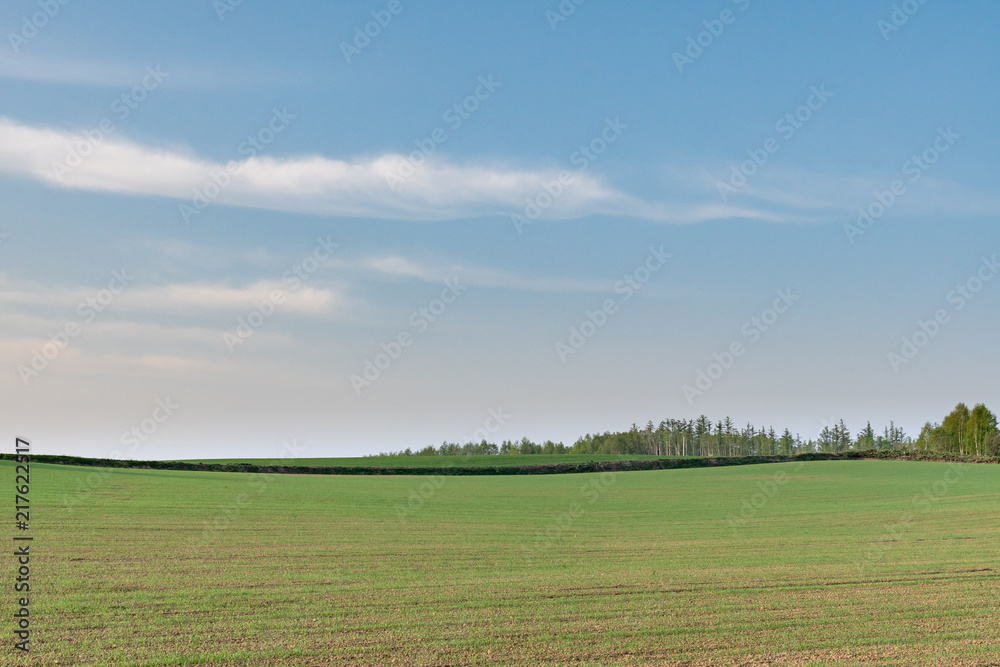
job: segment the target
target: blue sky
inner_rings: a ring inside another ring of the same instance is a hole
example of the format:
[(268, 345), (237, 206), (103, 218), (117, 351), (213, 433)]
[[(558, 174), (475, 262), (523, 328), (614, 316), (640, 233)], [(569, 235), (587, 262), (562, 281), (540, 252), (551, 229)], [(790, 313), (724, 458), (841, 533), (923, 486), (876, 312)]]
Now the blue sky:
[[(913, 434), (961, 401), (998, 406), (1000, 282), (991, 262), (999, 252), (997, 5), (981, 1), (795, 3), (790, 1), (433, 3), (71, 2), (7, 2), (0, 10), (0, 349), (6, 370), (0, 391), (8, 431), (34, 438), (39, 452), (151, 458), (279, 455), (286, 440), (307, 456), (355, 455), (482, 436), (572, 442), (578, 435), (673, 417), (731, 417), (815, 436), (824, 424), (843, 417), (855, 433), (869, 419), (878, 430), (892, 419)], [(858, 227), (859, 207), (874, 215)]]

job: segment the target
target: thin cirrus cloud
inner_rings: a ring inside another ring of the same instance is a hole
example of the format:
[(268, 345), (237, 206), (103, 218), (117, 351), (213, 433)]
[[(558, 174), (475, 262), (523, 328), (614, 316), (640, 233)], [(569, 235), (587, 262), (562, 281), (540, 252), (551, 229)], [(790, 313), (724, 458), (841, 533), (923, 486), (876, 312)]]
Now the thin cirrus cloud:
[[(99, 289), (77, 286), (69, 287), (10, 281), (0, 276), (0, 352), (9, 351), (7, 357), (28, 365), (33, 351), (49, 343), (54, 332), (69, 332), (69, 322), (86, 331), (85, 346), (75, 342), (60, 353), (59, 366), (72, 371), (119, 374), (143, 374), (217, 369), (217, 362), (205, 360), (205, 356), (214, 357), (224, 353), (223, 330), (212, 324), (217, 314), (228, 313), (227, 319), (234, 327), (237, 315), (245, 315), (278, 291), (282, 293), (281, 301), (272, 307), (284, 315), (291, 314), (320, 321), (345, 314), (351, 304), (338, 289), (304, 287), (292, 291), (280, 282), (263, 280), (241, 287), (201, 283), (186, 283), (157, 286), (127, 287), (107, 300), (98, 300)], [(286, 345), (292, 341), (278, 326), (258, 333), (258, 343)], [(157, 315), (167, 315), (169, 319), (158, 323)]]
[[(187, 149), (145, 146), (112, 132), (95, 143), (80, 133), (30, 126), (0, 116), (0, 172), (32, 178), (58, 188), (162, 197), (178, 200), (178, 206), (196, 209), (195, 194), (202, 194), (198, 207), (208, 202), (232, 206), (332, 216), (427, 221), (519, 214), (524, 215), (527, 201), (552, 201), (548, 207), (538, 209), (540, 219), (563, 220), (603, 214), (682, 224), (727, 219), (741, 219), (776, 222), (816, 222), (838, 220), (865, 204), (899, 174), (838, 175), (814, 173), (779, 165), (753, 178), (726, 197), (720, 197), (719, 184), (725, 181), (726, 169), (661, 166), (660, 202), (619, 191), (597, 175), (572, 171), (572, 182), (551, 198), (543, 187), (558, 180), (560, 169), (527, 170), (501, 166), (455, 165), (439, 159), (414, 167), (409, 177), (389, 183), (409, 158), (398, 154), (342, 160), (316, 155), (285, 158), (258, 156), (223, 164), (202, 158)], [(993, 214), (1000, 210), (1000, 197), (927, 174), (900, 198), (892, 213), (921, 214), (930, 211), (961, 215)], [(88, 153), (77, 162), (67, 163), (67, 155)], [(213, 182), (211, 175), (225, 173), (228, 163), (230, 173)]]
[[(135, 313), (179, 313), (197, 311), (239, 311), (252, 309), (259, 301), (269, 299), (274, 292), (281, 292), (281, 311), (311, 316), (327, 316), (344, 309), (347, 301), (340, 291), (330, 288), (301, 287), (293, 291), (280, 281), (262, 280), (243, 287), (203, 283), (186, 283), (147, 287), (127, 287), (111, 298), (108, 310)], [(99, 290), (93, 288), (50, 286), (15, 283), (0, 278), (0, 304), (9, 307), (53, 307), (75, 312), (78, 306), (96, 298)]]
[(297, 70), (275, 68), (267, 63), (255, 63), (250, 70), (208, 66), (204, 63), (172, 63), (166, 72), (159, 62), (139, 65), (132, 61), (83, 59), (76, 57), (43, 56), (19, 54), (13, 58), (0, 53), (0, 80), (14, 80), (44, 84), (68, 84), (104, 88), (130, 88), (141, 84), (149, 68), (155, 68), (169, 78), (171, 87), (223, 89), (227, 88), (259, 86), (263, 84), (278, 84), (301, 83), (307, 80), (305, 75)]
[[(283, 159), (257, 156), (223, 164), (198, 157), (188, 150), (145, 146), (111, 133), (95, 142), (78, 133), (57, 129), (34, 127), (0, 117), (0, 172), (33, 178), (59, 188), (172, 198), (191, 206), (197, 193), (215, 194), (214, 203), (253, 208), (326, 215), (407, 220), (441, 220), (522, 213), (528, 200), (546, 199), (544, 184), (557, 180), (560, 169), (530, 170), (483, 166), (458, 166), (436, 159), (414, 168), (412, 174), (390, 188), (388, 175), (397, 174), (407, 157), (393, 154), (344, 161), (315, 155)], [(685, 223), (724, 218), (781, 219), (753, 208), (716, 203), (675, 205), (646, 201), (614, 189), (597, 176), (573, 171), (572, 180), (539, 216), (551, 219), (569, 219), (598, 214), (622, 215), (668, 222)], [(235, 175), (219, 178), (225, 185), (217, 189), (210, 178), (226, 169), (228, 163)], [(68, 165), (67, 157), (75, 152), (88, 154)]]
[(912, 174), (890, 171), (844, 174), (832, 172), (809, 171), (792, 165), (773, 165), (757, 174), (745, 178), (743, 183), (726, 190), (724, 186), (733, 186), (734, 165), (717, 164), (713, 168), (685, 169), (675, 166), (661, 168), (661, 178), (666, 182), (679, 185), (688, 191), (710, 197), (717, 202), (768, 212), (771, 220), (782, 216), (804, 222), (849, 221), (855, 218), (859, 207), (868, 207), (897, 180), (903, 187), (903, 193), (895, 197), (884, 213), (888, 216), (954, 215), (959, 216), (994, 215), (1000, 212), (1000, 198), (991, 191), (980, 189), (948, 179), (933, 171), (922, 173), (915, 180)]
[(76, 59), (30, 58), (20, 55), (16, 59), (0, 54), (0, 79), (10, 79), (46, 83), (66, 83), (93, 86), (135, 86), (144, 74), (141, 68), (136, 68), (134, 64), (126, 63), (99, 62)]
[(611, 291), (613, 281), (602, 281), (590, 279), (556, 278), (518, 274), (489, 267), (437, 263), (428, 264), (397, 255), (370, 257), (351, 263), (342, 263), (343, 266), (369, 271), (396, 278), (412, 278), (423, 282), (440, 283), (450, 279), (458, 279), (461, 283), (477, 287), (547, 293), (601, 293)]

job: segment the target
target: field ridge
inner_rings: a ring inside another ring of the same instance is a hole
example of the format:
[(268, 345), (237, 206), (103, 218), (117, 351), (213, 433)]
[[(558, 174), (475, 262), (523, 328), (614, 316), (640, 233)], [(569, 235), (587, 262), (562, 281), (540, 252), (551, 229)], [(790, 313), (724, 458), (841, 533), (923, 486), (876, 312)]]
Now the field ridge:
[[(762, 455), (756, 456), (669, 458), (646, 460), (598, 461), (533, 465), (505, 465), (466, 467), (447, 464), (434, 467), (360, 466), (304, 466), (284, 465), (279, 462), (265, 464), (247, 463), (200, 463), (180, 461), (153, 461), (106, 459), (57, 455), (34, 455), (31, 460), (40, 463), (89, 467), (219, 472), (319, 475), (524, 475), (639, 471), (733, 466), (804, 461), (835, 461), (886, 460), (996, 464), (1000, 461), (997, 457), (971, 456), (948, 453), (903, 450), (893, 451), (864, 450), (834, 453), (824, 452), (809, 452), (792, 455)], [(2, 453), (0, 460), (14, 460), (14, 454)]]

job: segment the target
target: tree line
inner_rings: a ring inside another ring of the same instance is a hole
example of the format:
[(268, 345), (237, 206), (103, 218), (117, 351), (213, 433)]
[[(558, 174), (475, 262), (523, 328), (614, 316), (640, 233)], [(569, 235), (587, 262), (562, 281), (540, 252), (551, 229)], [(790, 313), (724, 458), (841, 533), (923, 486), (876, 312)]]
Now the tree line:
[(917, 449), (955, 453), (966, 455), (979, 455), (996, 456), (1000, 451), (1000, 435), (998, 431), (997, 416), (981, 404), (975, 405), (971, 410), (963, 403), (959, 403), (953, 411), (943, 419), (942, 424), (926, 422), (916, 442)]
[(461, 444), (444, 442), (439, 446), (429, 445), (423, 449), (384, 453), (378, 456), (445, 455), (563, 454), (587, 454), (715, 457), (769, 455), (789, 455), (807, 452), (832, 452), (881, 450), (914, 450), (986, 456), (1000, 456), (1000, 434), (996, 415), (980, 403), (970, 409), (961, 402), (940, 424), (927, 422), (915, 441), (892, 422), (878, 434), (869, 422), (853, 437), (843, 420), (824, 427), (816, 439), (805, 440), (785, 427), (780, 433), (773, 428), (748, 424), (738, 428), (729, 417), (714, 422), (704, 415), (694, 419), (666, 419), (657, 425), (650, 421), (642, 428), (633, 423), (630, 430), (583, 435), (571, 446), (549, 440), (537, 444), (525, 437), (518, 441), (506, 440), (499, 444), (484, 441)]

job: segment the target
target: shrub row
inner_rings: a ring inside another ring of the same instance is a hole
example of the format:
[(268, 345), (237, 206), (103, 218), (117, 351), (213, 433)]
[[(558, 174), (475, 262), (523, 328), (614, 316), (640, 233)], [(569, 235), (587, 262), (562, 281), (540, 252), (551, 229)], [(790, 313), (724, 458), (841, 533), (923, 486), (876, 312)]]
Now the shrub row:
[[(241, 464), (210, 464), (164, 461), (140, 461), (44, 455), (33, 456), (31, 460), (41, 463), (108, 468), (122, 468), (212, 472), (342, 475), (508, 475), (555, 474), (655, 470), (713, 467), (803, 461), (868, 460), (900, 460), (934, 462), (998, 463), (998, 457), (966, 456), (949, 453), (904, 450), (894, 451), (866, 450), (835, 453), (811, 452), (788, 456), (783, 455), (613, 461), (563, 464), (463, 467), (457, 466), (420, 468), (402, 467), (350, 466), (329, 466), (319, 467)], [(2, 453), (0, 459), (13, 460), (15, 455)]]

